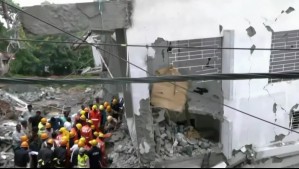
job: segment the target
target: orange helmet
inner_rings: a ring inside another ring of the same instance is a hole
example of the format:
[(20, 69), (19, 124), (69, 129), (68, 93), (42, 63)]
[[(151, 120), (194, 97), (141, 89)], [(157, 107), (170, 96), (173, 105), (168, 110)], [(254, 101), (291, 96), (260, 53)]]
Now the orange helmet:
[(79, 140), (75, 140), (74, 143), (74, 144), (78, 144), (79, 142)]
[(41, 121), (42, 124), (46, 124), (47, 123), (47, 119), (46, 118), (42, 118)]
[(79, 141), (78, 144), (79, 149), (80, 148), (85, 146), (85, 143), (83, 141)]
[(21, 143), (21, 148), (28, 148), (29, 146), (28, 142), (25, 141)]
[(109, 103), (107, 102), (104, 103), (104, 108), (107, 108), (109, 105)]
[(52, 128), (51, 124), (50, 123), (46, 123), (46, 129), (48, 129)]
[(62, 146), (66, 146), (68, 142), (64, 139), (63, 138), (60, 142), (61, 147)]
[(54, 142), (54, 140), (52, 139), (48, 139), (47, 143), (52, 145)]
[(42, 140), (45, 140), (49, 138), (47, 133), (42, 133), (40, 137), (41, 137)]
[(29, 140), (27, 136), (25, 135), (23, 136), (21, 136), (21, 142), (27, 142)]
[(107, 106), (107, 107), (106, 111), (109, 112), (113, 111), (112, 110), (111, 106)]
[(77, 129), (80, 130), (82, 129), (82, 124), (81, 123), (77, 123), (76, 126)]
[(71, 131), (69, 136), (71, 137), (69, 138), (74, 138), (75, 137), (75, 133), (72, 131)]

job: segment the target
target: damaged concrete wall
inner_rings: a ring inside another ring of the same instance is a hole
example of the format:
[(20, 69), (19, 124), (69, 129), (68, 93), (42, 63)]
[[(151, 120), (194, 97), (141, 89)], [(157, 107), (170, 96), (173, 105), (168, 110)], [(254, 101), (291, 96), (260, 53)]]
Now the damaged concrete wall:
[[(131, 24), (130, 20), (132, 7), (130, 0), (126, 0), (120, 1), (112, 0), (114, 1), (106, 1), (102, 3), (102, 11), (99, 10), (99, 2), (94, 2), (73, 4), (69, 4), (57, 5), (55, 4), (27, 7), (23, 10), (45, 21), (57, 26), (62, 29), (69, 32), (75, 32), (91, 30), (112, 30), (117, 29), (128, 28)], [(49, 34), (58, 34), (63, 33), (58, 30), (23, 13), (20, 13), (21, 22), (25, 29), (31, 33), (36, 34), (44, 35)]]
[[(208, 50), (190, 49), (174, 49), (167, 53), (167, 49), (159, 48), (154, 48), (155, 52), (155, 57), (148, 63), (148, 67), (151, 67), (151, 73), (155, 73), (156, 70), (172, 65), (176, 68), (178, 68), (179, 72), (183, 75), (222, 73), (222, 51), (213, 49)], [(203, 82), (197, 81), (193, 81), (190, 85), (190, 90), (194, 91), (197, 87), (206, 89), (209, 91), (203, 95), (207, 98), (203, 98), (198, 94), (189, 92), (188, 95), (189, 113), (195, 113), (211, 115), (215, 118), (219, 119), (223, 119), (223, 107), (218, 104), (213, 103), (208, 99), (211, 98), (216, 99), (219, 103), (223, 102), (222, 84), (221, 81), (209, 81)], [(221, 36), (216, 38), (193, 39), (191, 40), (167, 41), (159, 37), (153, 44), (155, 46), (188, 46), (211, 47), (222, 47), (222, 40)]]

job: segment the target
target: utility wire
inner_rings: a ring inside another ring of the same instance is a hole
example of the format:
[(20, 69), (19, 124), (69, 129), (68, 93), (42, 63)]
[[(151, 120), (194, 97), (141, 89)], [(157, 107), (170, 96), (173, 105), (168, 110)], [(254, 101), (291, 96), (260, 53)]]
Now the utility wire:
[[(28, 13), (23, 10), (13, 6), (14, 5), (9, 4), (3, 0), (0, 0), (5, 3), (9, 6), (18, 10), (40, 21), (51, 26), (56, 29), (61, 31), (62, 32), (79, 40), (83, 41), (81, 38), (77, 37), (74, 35), (63, 30), (58, 27), (43, 20)], [(248, 116), (252, 117), (256, 119), (261, 120), (267, 123), (290, 131), (299, 134), (299, 132), (293, 130), (276, 124), (265, 120), (255, 116), (249, 114), (237, 109), (220, 102), (212, 101), (214, 102), (224, 106), (241, 113)], [(141, 70), (145, 71), (147, 73), (151, 74), (151, 73), (137, 65), (130, 62), (118, 56), (111, 53), (112, 56), (116, 57), (138, 68)], [(170, 82), (170, 83), (183, 89), (189, 92), (194, 93), (196, 92), (192, 91), (191, 91), (186, 88)], [(241, 50), (249, 50), (246, 48), (238, 48)], [(105, 51), (109, 53), (110, 53), (110, 52), (103, 49), (99, 48), (100, 50)], [(229, 49), (235, 49), (233, 48), (226, 48)], [(95, 47), (97, 47), (96, 45)], [(135, 47), (137, 47), (136, 45)], [(167, 47), (169, 47), (168, 45)]]
[[(231, 47), (210, 47), (190, 46), (181, 46), (173, 45), (175, 46), (156, 45), (148, 45), (128, 44), (121, 44), (101, 43), (92, 43), (84, 42), (84, 40), (79, 40), (82, 42), (62, 41), (47, 41), (43, 40), (27, 39), (23, 39), (5, 38), (0, 38), (0, 42), (1, 40), (3, 41), (7, 40), (8, 41), (18, 41), (23, 42), (21, 41), (27, 42), (48, 43), (68, 44), (90, 45), (103, 46), (108, 46), (127, 47), (135, 47), (150, 48), (148, 47), (157, 48), (168, 48), (170, 47), (174, 49), (189, 49), (208, 50), (252, 50), (251, 48)], [(256, 48), (253, 50), (262, 51), (299, 51), (299, 48)]]

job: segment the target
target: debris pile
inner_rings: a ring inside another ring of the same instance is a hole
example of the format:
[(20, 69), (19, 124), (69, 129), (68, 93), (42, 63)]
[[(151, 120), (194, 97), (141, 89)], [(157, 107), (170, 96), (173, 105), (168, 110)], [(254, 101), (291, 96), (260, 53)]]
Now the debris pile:
[(170, 120), (165, 118), (166, 110), (162, 110), (154, 114), (154, 122), (155, 120), (154, 128), (156, 147), (156, 162), (161, 162), (161, 160), (172, 160), (187, 157), (192, 157), (203, 156), (209, 152), (221, 152), (221, 150), (218, 143), (214, 143), (208, 140), (201, 137), (200, 133), (191, 126), (178, 125)]
[(108, 156), (108, 158), (112, 163), (110, 167), (111, 168), (140, 168), (140, 165), (139, 160), (137, 155), (137, 151), (133, 145), (133, 144), (129, 135), (121, 130), (117, 130), (119, 131), (114, 132), (111, 138), (108, 142), (108, 143), (112, 143), (114, 145), (111, 149), (111, 151)]

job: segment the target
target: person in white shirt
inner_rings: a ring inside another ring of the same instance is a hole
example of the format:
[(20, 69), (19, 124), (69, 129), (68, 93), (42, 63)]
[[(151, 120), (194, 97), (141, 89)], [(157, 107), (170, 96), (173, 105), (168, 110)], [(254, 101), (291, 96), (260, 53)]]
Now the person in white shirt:
[(34, 113), (32, 105), (28, 105), (27, 107), (28, 111), (26, 111), (22, 112), (18, 119), (20, 123), (22, 121), (27, 121), (28, 123), (28, 119), (32, 116), (34, 115)]
[(70, 131), (72, 127), (71, 119), (72, 118), (68, 117), (66, 122), (64, 123), (64, 127), (69, 131)]
[(18, 147), (20, 147), (21, 143), (21, 138), (24, 134), (25, 136), (24, 132), (21, 131), (21, 125), (19, 124), (16, 125), (16, 130), (13, 132), (12, 137), (12, 142), (13, 140), (12, 144), (15, 151)]

